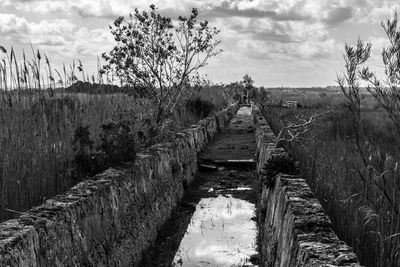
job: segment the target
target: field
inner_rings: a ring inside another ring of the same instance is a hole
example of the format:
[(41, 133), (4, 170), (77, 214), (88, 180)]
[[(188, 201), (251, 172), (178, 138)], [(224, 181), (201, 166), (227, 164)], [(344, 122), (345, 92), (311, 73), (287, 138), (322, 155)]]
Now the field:
[[(344, 98), (338, 91), (321, 88), (319, 92), (315, 90), (311, 92), (305, 89), (267, 90), (269, 99), (263, 103), (263, 111), (275, 133), (279, 133), (283, 126), (299, 122), (302, 118), (307, 120), (314, 114), (322, 114), (301, 138), (291, 142), (283, 142), (298, 162), (299, 168), (320, 200), (331, 219), (339, 236), (353, 247), (363, 264), (367, 266), (396, 266), (400, 264), (399, 258), (400, 246), (400, 219), (399, 215), (400, 201), (400, 188), (398, 162), (400, 155), (398, 137), (384, 110), (380, 109), (372, 96), (364, 92), (362, 98), (361, 141), (360, 147), (357, 147), (354, 125), (348, 110), (344, 104)], [(288, 108), (281, 105), (289, 100), (298, 101), (298, 108)]]

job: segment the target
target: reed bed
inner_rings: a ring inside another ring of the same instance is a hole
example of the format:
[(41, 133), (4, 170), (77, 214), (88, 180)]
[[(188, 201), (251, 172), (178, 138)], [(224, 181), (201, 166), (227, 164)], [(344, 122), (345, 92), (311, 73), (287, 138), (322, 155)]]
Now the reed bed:
[(366, 169), (353, 141), (354, 135), (351, 131), (351, 122), (342, 106), (326, 106), (322, 109), (290, 109), (274, 106), (264, 105), (264, 114), (275, 133), (278, 133), (283, 125), (296, 120), (296, 116), (301, 116), (307, 118), (312, 114), (320, 113), (325, 110), (334, 109), (319, 122), (319, 126), (308, 134), (314, 137), (311, 141), (300, 141), (287, 144), (287, 148), (297, 159), (304, 176), (307, 180), (332, 220), (335, 232), (354, 248), (362, 263), (367, 266), (400, 266), (400, 218), (399, 214), (400, 202), (400, 171), (398, 164), (400, 157), (397, 138), (394, 131), (382, 110), (364, 110), (363, 117), (362, 131), (363, 149), (367, 155), (368, 167)]
[[(100, 94), (78, 93), (68, 93), (66, 88), (80, 81), (102, 84), (118, 84), (116, 77), (111, 73), (100, 74), (101, 65), (99, 60), (97, 73), (90, 76), (85, 71), (81, 60), (73, 61), (70, 66), (63, 65), (60, 71), (54, 68), (46, 54), (31, 47), (31, 59), (23, 51), (21, 60), (17, 58), (13, 47), (8, 51), (0, 45), (0, 222), (15, 217), (48, 198), (66, 190), (86, 177), (71, 174), (74, 170), (74, 158), (76, 154), (73, 143), (75, 130), (81, 126), (89, 126), (90, 137), (93, 141), (93, 152), (100, 144), (101, 126), (111, 122), (128, 121), (131, 132), (136, 134), (140, 131), (146, 133), (151, 125), (152, 103), (147, 99), (122, 93), (104, 93)], [(182, 127), (196, 122), (199, 118), (184, 109), (180, 109), (175, 116), (178, 123), (176, 127)], [(142, 147), (143, 137), (136, 139), (137, 147)]]
[(31, 100), (32, 105), (20, 107), (16, 101), (12, 106), (2, 105), (0, 112), (0, 161), (1, 165), (0, 180), (0, 193), (1, 197), (0, 210), (0, 221), (11, 218), (18, 214), (10, 211), (24, 211), (50, 197), (67, 189), (84, 178), (71, 175), (68, 171), (73, 169), (73, 161), (75, 154), (72, 143), (75, 129), (79, 126), (89, 126), (90, 132), (96, 148), (99, 144), (99, 137), (102, 125), (113, 121), (130, 120), (133, 132), (141, 128), (141, 123), (149, 114), (151, 107), (146, 107), (145, 100), (138, 100), (125, 95), (94, 95), (80, 96), (81, 100), (76, 96), (65, 95), (59, 98), (43, 98), (39, 101)]
[[(7, 50), (0, 45), (0, 222), (14, 217), (49, 198), (66, 190), (87, 177), (81, 173), (76, 174), (75, 158), (78, 152), (74, 150), (74, 134), (78, 127), (88, 127), (93, 145), (90, 152), (96, 153), (101, 141), (102, 125), (114, 122), (128, 122), (130, 130), (136, 136), (135, 145), (138, 149), (161, 140), (170, 133), (195, 123), (203, 117), (190, 111), (182, 101), (170, 120), (170, 127), (163, 130), (164, 136), (154, 138), (151, 134), (153, 106), (149, 99), (134, 94), (120, 93), (127, 90), (112, 90), (119, 82), (113, 73), (102, 73), (99, 59), (97, 73), (89, 76), (85, 70), (81, 61), (77, 60), (67, 67), (64, 63), (60, 71), (54, 68), (46, 54), (31, 47), (29, 60), (26, 52), (22, 52), (22, 59), (17, 59), (14, 49)], [(208, 87), (204, 90), (193, 90), (188, 97), (200, 97), (215, 104), (215, 108), (219, 109), (225, 105), (221, 89)], [(80, 85), (92, 87), (92, 92), (84, 93), (86, 88), (76, 88)], [(100, 89), (108, 85), (107, 92), (99, 93)], [(73, 86), (82, 94), (67, 88)]]

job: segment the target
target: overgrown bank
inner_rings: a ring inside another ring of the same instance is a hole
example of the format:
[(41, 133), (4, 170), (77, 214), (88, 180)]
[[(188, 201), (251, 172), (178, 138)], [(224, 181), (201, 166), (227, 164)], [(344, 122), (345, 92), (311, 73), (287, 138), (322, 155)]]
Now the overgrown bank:
[(260, 111), (255, 109), (254, 118), (257, 125), (256, 135), (258, 156), (257, 169), (262, 188), (258, 207), (259, 245), (261, 266), (360, 266), (357, 257), (351, 248), (338, 238), (332, 230), (332, 224), (321, 205), (312, 192), (306, 181), (298, 171), (292, 159), (284, 149), (277, 146), (277, 138), (265, 121)]
[[(82, 61), (74, 59), (68, 69), (64, 63), (61, 68), (55, 68), (51, 63), (51, 58), (31, 45), (32, 58), (28, 58), (23, 49), (21, 59), (17, 59), (14, 48), (0, 45), (0, 120), (2, 127), (0, 131), (0, 195), (0, 220), (10, 218), (49, 197), (64, 190), (79, 181), (108, 166), (132, 158), (137, 150), (170, 138), (189, 123), (194, 123), (211, 111), (209, 105), (206, 113), (195, 102), (185, 105), (186, 101), (197, 96), (193, 90), (211, 84), (197, 72), (207, 64), (209, 59), (219, 54), (218, 29), (210, 25), (208, 21), (199, 21), (197, 8), (193, 8), (187, 16), (183, 14), (175, 19), (161, 15), (157, 7), (152, 3), (147, 11), (135, 9), (127, 19), (120, 15), (109, 28), (115, 42), (111, 51), (102, 53), (103, 65), (98, 56), (96, 72), (91, 75), (85, 70)], [(68, 90), (60, 89), (69, 86)]]
[(203, 147), (237, 110), (237, 106), (231, 106), (226, 110), (220, 111), (185, 130), (175, 135), (174, 141), (157, 144), (139, 154), (136, 162), (122, 169), (111, 169), (88, 180), (83, 181), (64, 194), (48, 200), (42, 205), (33, 209), (17, 219), (6, 221), (0, 225), (1, 236), (0, 247), (0, 265), (22, 266), (31, 265), (45, 266), (74, 265), (108, 266), (113, 265), (137, 265), (143, 250), (155, 239), (158, 229), (165, 221), (183, 194), (184, 186), (192, 181), (197, 167), (197, 154)]
[[(354, 142), (354, 133), (351, 129), (354, 125), (344, 109), (329, 113), (324, 109), (315, 110), (291, 109), (265, 105), (262, 112), (277, 135), (284, 126), (299, 121), (299, 117), (308, 120), (312, 114), (326, 113), (317, 121), (317, 125), (299, 139), (286, 144), (288, 149), (296, 158), (299, 162), (301, 171), (313, 190), (332, 221), (335, 232), (350, 245), (354, 248), (362, 263), (368, 266), (397, 266), (399, 261), (398, 254), (398, 246), (399, 218), (396, 212), (399, 202), (397, 193), (399, 186), (396, 178), (398, 174), (395, 168), (395, 160), (388, 154), (394, 151), (389, 141), (393, 133), (387, 132), (385, 127), (377, 127), (375, 123), (386, 125), (381, 121), (374, 121), (374, 116), (370, 118), (364, 117), (364, 129), (361, 137), (363, 141), (362, 148), (369, 153), (368, 160), (371, 168), (365, 169)], [(372, 170), (376, 168), (381, 171), (377, 173)], [(370, 135), (376, 139), (369, 139)]]
[[(1, 165), (0, 182), (0, 221), (16, 217), (33, 206), (41, 203), (46, 199), (64, 191), (81, 181), (111, 166), (116, 166), (127, 160), (133, 160), (135, 153), (158, 142), (171, 138), (175, 133), (226, 106), (221, 88), (204, 88), (194, 91), (178, 105), (161, 131), (154, 126), (153, 117), (154, 107), (148, 99), (116, 92), (98, 94), (82, 93), (69, 93), (58, 91), (51, 97), (44, 93), (25, 91), (18, 96), (12, 94), (11, 105), (1, 102), (0, 122), (0, 161)], [(88, 92), (101, 85), (85, 85)]]

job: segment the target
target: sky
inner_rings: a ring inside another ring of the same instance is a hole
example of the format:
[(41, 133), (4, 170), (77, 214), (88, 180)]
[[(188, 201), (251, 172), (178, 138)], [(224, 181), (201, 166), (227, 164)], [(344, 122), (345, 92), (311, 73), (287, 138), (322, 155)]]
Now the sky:
[(400, 10), (400, 1), (396, 0), (216, 0), (160, 0), (156, 1), (132, 0), (0, 0), (0, 45), (8, 49), (13, 46), (20, 58), (23, 50), (30, 51), (30, 44), (46, 53), (54, 66), (59, 67), (62, 63), (71, 64), (73, 59), (81, 59), (86, 72), (94, 72), (98, 56), (112, 48), (116, 44), (108, 28), (118, 16), (126, 16), (136, 8), (144, 11), (153, 2), (161, 13), (174, 19), (181, 15), (189, 15), (193, 6), (199, 9), (200, 20), (207, 20), (221, 31), (218, 37), (221, 42), (222, 53), (210, 60), (208, 65), (202, 70), (214, 83), (240, 81), (245, 74), (250, 74), (257, 86), (276, 87), (284, 86), (299, 87), (336, 85), (337, 75), (342, 73), (344, 66), (343, 56), (345, 43), (354, 45), (358, 37), (372, 43), (372, 54), (368, 65), (379, 74), (384, 70), (381, 55), (382, 48), (389, 44), (380, 23), (392, 17), (395, 10)]

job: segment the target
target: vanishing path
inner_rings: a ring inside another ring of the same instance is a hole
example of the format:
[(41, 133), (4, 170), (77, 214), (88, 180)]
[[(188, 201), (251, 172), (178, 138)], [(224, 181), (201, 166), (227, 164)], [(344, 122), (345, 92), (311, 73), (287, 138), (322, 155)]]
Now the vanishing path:
[(257, 258), (257, 250), (256, 243), (257, 231), (255, 215), (255, 207), (257, 199), (255, 168), (254, 163), (256, 149), (254, 127), (251, 114), (251, 109), (247, 107), (241, 107), (228, 126), (220, 132), (199, 157), (199, 171), (194, 185), (186, 191), (184, 198), (170, 218), (160, 231), (155, 246), (146, 252), (141, 266), (257, 266), (250, 261)]

